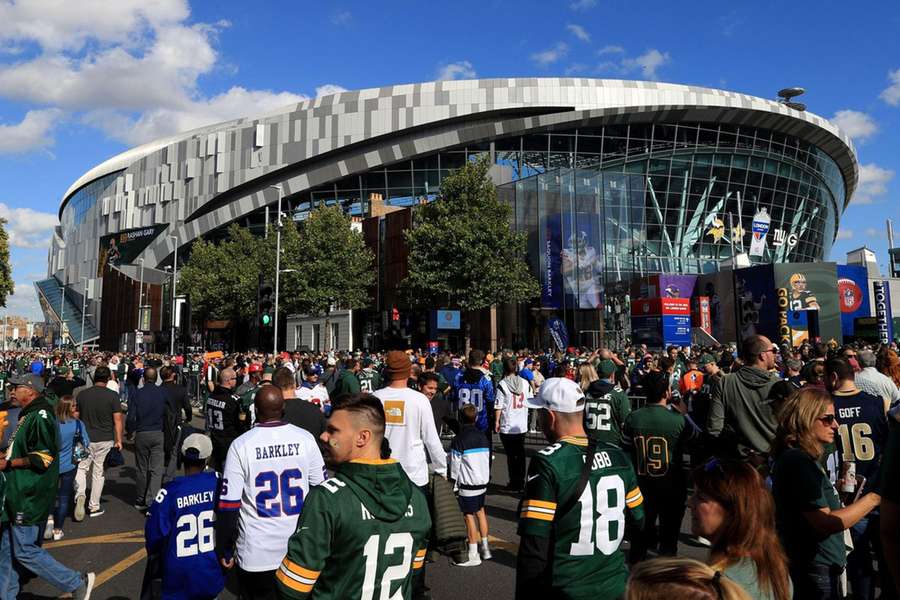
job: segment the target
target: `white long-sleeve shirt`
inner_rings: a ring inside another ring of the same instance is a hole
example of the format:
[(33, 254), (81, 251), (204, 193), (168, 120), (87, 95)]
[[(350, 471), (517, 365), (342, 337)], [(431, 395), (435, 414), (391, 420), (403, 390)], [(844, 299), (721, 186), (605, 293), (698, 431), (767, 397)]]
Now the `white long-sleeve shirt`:
[(447, 468), (446, 455), (436, 428), (431, 407), (427, 398), (419, 392), (408, 388), (395, 388), (387, 387), (377, 391), (373, 394), (381, 400), (385, 410), (386, 422), (385, 436), (390, 444), (393, 458), (397, 459), (412, 482), (419, 486), (428, 484), (428, 460), (429, 457), (436, 473), (444, 475)]

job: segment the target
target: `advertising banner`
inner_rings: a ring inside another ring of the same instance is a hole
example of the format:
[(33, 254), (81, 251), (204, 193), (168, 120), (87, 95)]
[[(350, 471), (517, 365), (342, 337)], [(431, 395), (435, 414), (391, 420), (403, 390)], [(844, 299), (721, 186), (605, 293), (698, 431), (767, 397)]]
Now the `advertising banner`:
[(690, 298), (649, 298), (632, 301), (632, 339), (634, 343), (643, 343), (652, 348), (658, 349), (671, 345), (691, 345), (691, 315)]
[[(778, 263), (774, 265), (776, 288), (787, 288), (788, 311), (817, 311), (816, 319), (818, 335), (824, 342), (842, 343), (841, 312), (837, 290), (837, 272), (835, 263), (825, 262), (821, 263)], [(799, 317), (794, 320), (793, 335), (795, 341), (803, 339), (802, 324)], [(806, 323), (810, 322), (811, 318), (807, 316)]]
[(752, 235), (749, 254), (753, 256), (763, 257), (766, 247), (766, 237), (770, 227), (770, 223), (771, 219), (766, 209), (762, 208), (755, 214), (752, 224)]
[(697, 280), (697, 275), (683, 275), (661, 274), (658, 277), (659, 283), (660, 297), (669, 298), (689, 298), (693, 295)]
[(102, 277), (107, 265), (114, 267), (131, 264), (136, 260), (138, 256), (168, 225), (164, 223), (150, 227), (128, 230), (113, 234), (109, 234), (101, 237), (99, 242), (98, 265), (97, 277)]
[(460, 327), (460, 311), (456, 310), (436, 310), (436, 326), (438, 329), (449, 330), (458, 330)]
[(880, 280), (874, 280), (873, 285), (875, 308), (875, 314), (877, 325), (878, 338), (881, 343), (888, 344), (893, 340), (893, 324), (889, 282)]
[(839, 303), (841, 312), (842, 332), (844, 336), (855, 336), (855, 319), (861, 317), (871, 317), (868, 289), (867, 269), (863, 266), (849, 265), (837, 265)]
[(705, 296), (696, 296), (692, 298), (692, 326), (700, 328), (708, 334), (712, 336), (712, 328), (710, 308), (710, 299)]
[(721, 343), (737, 341), (737, 337), (734, 298), (734, 285), (733, 276), (730, 271), (723, 271), (702, 275), (698, 278), (696, 286), (696, 294), (708, 297), (710, 304), (710, 318), (712, 326), (712, 335)]
[(556, 317), (552, 317), (548, 319), (547, 325), (549, 333), (559, 351), (564, 352), (568, 346), (568, 342), (569, 340), (566, 326), (562, 320)]
[(602, 306), (602, 262), (600, 234), (601, 230), (597, 215), (588, 213), (565, 213), (561, 215), (551, 215), (545, 218), (542, 278), (542, 306), (549, 308), (562, 308), (562, 294), (566, 294), (565, 305), (583, 309), (595, 309)]
[(772, 264), (768, 264), (733, 270), (737, 325), (738, 329), (738, 341), (753, 335), (764, 335), (773, 340), (778, 338), (778, 317), (776, 307), (776, 295), (774, 283), (774, 270)]

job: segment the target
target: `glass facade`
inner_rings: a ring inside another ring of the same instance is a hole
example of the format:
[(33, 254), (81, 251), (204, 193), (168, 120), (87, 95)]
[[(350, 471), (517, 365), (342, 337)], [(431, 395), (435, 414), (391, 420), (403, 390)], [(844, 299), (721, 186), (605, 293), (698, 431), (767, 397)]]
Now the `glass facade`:
[(60, 222), (64, 239), (68, 246), (72, 241), (78, 227), (83, 224), (88, 212), (98, 201), (109, 186), (114, 184), (121, 171), (117, 171), (94, 180), (80, 188), (69, 197), (61, 215)]

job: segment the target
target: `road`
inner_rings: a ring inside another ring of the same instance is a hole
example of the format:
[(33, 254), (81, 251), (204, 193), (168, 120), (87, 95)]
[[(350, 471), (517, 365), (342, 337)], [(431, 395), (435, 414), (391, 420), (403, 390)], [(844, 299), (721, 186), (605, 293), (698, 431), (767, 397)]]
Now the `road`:
[[(82, 571), (91, 570), (97, 572), (97, 588), (92, 598), (99, 600), (138, 599), (146, 561), (143, 546), (143, 516), (131, 507), (134, 501), (134, 468), (133, 453), (125, 451), (126, 465), (108, 470), (103, 503), (104, 515), (77, 523), (67, 521), (65, 527), (66, 536), (62, 541), (45, 543), (52, 554), (65, 565)], [(446, 557), (427, 565), (427, 584), (436, 600), (455, 598), (487, 598), (504, 599), (513, 597), (517, 543), (516, 527), (518, 498), (501, 492), (498, 487), (492, 487), (487, 500), (487, 509), (493, 542), (493, 559), (473, 568), (454, 567)], [(40, 579), (34, 579), (23, 586), (22, 599), (46, 599), (59, 597), (59, 591)], [(492, 471), (493, 480), (502, 486), (507, 482), (505, 457), (499, 449)], [(705, 555), (705, 549), (686, 543), (681, 543), (679, 553), (701, 560)], [(219, 597), (224, 600), (236, 598), (234, 582), (230, 580), (227, 588)], [(535, 442), (528, 445), (530, 453), (542, 447)], [(688, 531), (687, 517), (681, 530)], [(682, 535), (682, 542), (688, 542), (687, 535)]]

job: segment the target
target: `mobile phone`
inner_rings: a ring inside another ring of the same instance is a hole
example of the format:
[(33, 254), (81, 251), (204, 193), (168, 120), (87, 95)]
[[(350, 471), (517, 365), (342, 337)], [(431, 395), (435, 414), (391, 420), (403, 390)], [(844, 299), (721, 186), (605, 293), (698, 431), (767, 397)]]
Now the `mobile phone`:
[(857, 485), (856, 490), (853, 501), (854, 502), (858, 501), (863, 494), (863, 492), (867, 479), (865, 476), (857, 475), (856, 478)]

